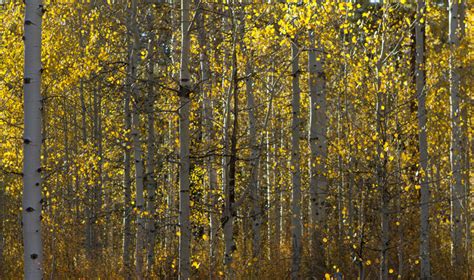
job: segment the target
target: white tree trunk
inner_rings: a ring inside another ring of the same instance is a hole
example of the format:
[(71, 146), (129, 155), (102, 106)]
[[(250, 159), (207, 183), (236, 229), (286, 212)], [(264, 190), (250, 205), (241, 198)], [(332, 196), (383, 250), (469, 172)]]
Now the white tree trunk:
[(428, 154), (427, 131), (426, 125), (427, 121), (427, 114), (425, 106), (426, 101), (425, 80), (424, 40), (425, 34), (424, 16), (426, 9), (424, 0), (417, 0), (417, 21), (415, 26), (416, 46), (416, 62), (415, 67), (416, 93), (418, 101), (418, 114), (419, 136), (419, 156), (420, 178), (421, 191), (420, 206), (420, 223), (421, 227), (420, 234), (420, 248), (421, 270), (420, 279), (431, 279), (430, 267), (429, 244), (429, 239), (430, 235), (429, 228), (429, 215), (430, 189), (428, 179)]
[(156, 229), (155, 224), (155, 206), (156, 184), (156, 180), (154, 171), (155, 165), (155, 128), (154, 109), (155, 95), (153, 83), (154, 55), (155, 35), (153, 32), (153, 14), (150, 9), (147, 16), (149, 27), (148, 57), (147, 72), (147, 80), (148, 94), (146, 103), (147, 119), (147, 149), (146, 172), (147, 209), (147, 220), (146, 224), (147, 242), (147, 276), (152, 277), (152, 273), (154, 261), (155, 233)]
[(180, 227), (179, 246), (179, 280), (186, 280), (190, 278), (191, 274), (190, 262), (191, 238), (190, 213), (190, 181), (189, 177), (190, 167), (190, 137), (189, 132), (191, 100), (190, 99), (190, 89), (191, 83), (189, 69), (190, 43), (190, 23), (189, 16), (190, 4), (189, 0), (181, 0), (181, 31), (182, 35), (181, 48), (180, 86), (179, 93), (180, 100), (179, 121), (180, 162), (179, 179), (180, 186), (179, 201), (179, 223)]
[[(465, 240), (465, 257), (466, 261), (465, 270), (467, 274), (471, 273), (472, 261), (473, 248), (472, 235), (473, 230), (471, 227), (472, 219), (471, 208), (472, 195), (471, 191), (470, 172), (470, 160), (473, 154), (470, 148), (470, 141), (472, 147), (474, 147), (473, 142), (469, 136), (469, 127), (472, 127), (469, 117), (470, 111), (470, 107), (468, 106), (469, 98), (469, 94), (462, 94), (463, 98), (463, 106), (461, 106), (462, 132), (462, 156), (463, 154), (462, 163), (462, 169), (465, 190), (464, 193), (464, 201), (463, 199), (464, 206)], [(461, 0), (459, 4), (459, 37), (461, 41), (465, 37), (466, 29), (466, 15), (468, 7), (466, 0)], [(465, 77), (470, 75), (469, 71), (463, 71), (460, 76), (460, 87), (465, 88), (469, 87), (467, 83), (469, 81)], [(465, 51), (459, 55), (466, 56)], [(462, 48), (465, 50), (469, 50), (469, 48)]]
[(326, 223), (326, 207), (327, 185), (326, 171), (327, 151), (327, 121), (326, 108), (325, 77), (323, 69), (324, 54), (320, 48), (319, 42), (316, 50), (314, 31), (309, 31), (310, 45), (310, 49), (308, 61), (309, 77), (310, 103), (310, 115), (309, 144), (311, 153), (310, 160), (310, 184), (311, 238), (311, 255), (313, 259), (313, 272), (319, 278), (323, 278), (326, 271), (325, 266), (325, 257), (324, 248), (322, 240), (323, 228)]
[(25, 48), (24, 59), (24, 149), (23, 176), (23, 191), (22, 214), (24, 253), (24, 279), (30, 280), (37, 279), (42, 279), (43, 273), (43, 256), (41, 232), (41, 212), (42, 206), (41, 189), (41, 171), (42, 117), (43, 103), (41, 93), (41, 74), (42, 70), (41, 59), (41, 42), (43, 5), (41, 0), (25, 0), (24, 43)]
[[(131, 224), (131, 216), (132, 212), (131, 201), (131, 157), (130, 142), (128, 138), (125, 142), (124, 153), (124, 175), (123, 179), (124, 191), (124, 201), (123, 224), (123, 254), (122, 258), (123, 260), (123, 264), (124, 276), (126, 280), (131, 279), (132, 266), (130, 252), (132, 239)], [(124, 127), (127, 131), (131, 131), (131, 122), (130, 101), (131, 97), (130, 92), (127, 88), (125, 95), (124, 106)], [(127, 85), (130, 79), (127, 79)], [(127, 134), (127, 138), (130, 136)]]
[(258, 145), (255, 112), (255, 103), (253, 91), (253, 83), (250, 75), (252, 71), (250, 61), (248, 61), (246, 67), (246, 91), (248, 112), (249, 128), (249, 144), (251, 145), (250, 166), (250, 175), (249, 182), (251, 206), (252, 232), (252, 257), (255, 258), (259, 256), (260, 252), (260, 244), (261, 240), (260, 233), (260, 227), (262, 222), (260, 205), (260, 201), (258, 181), (259, 159), (259, 151), (260, 147)]
[(300, 112), (300, 96), (299, 77), (300, 73), (299, 66), (299, 48), (297, 44), (297, 40), (296, 37), (291, 44), (292, 66), (292, 138), (291, 164), (292, 182), (291, 219), (292, 249), (291, 279), (300, 279), (300, 269), (302, 249), (301, 239), (302, 237), (301, 210), (301, 187), (300, 164), (300, 151), (299, 147), (300, 131), (300, 120), (299, 116)]
[[(213, 125), (213, 115), (211, 97), (210, 97), (212, 86), (209, 56), (208, 50), (209, 46), (205, 28), (205, 17), (203, 14), (204, 9), (203, 4), (200, 0), (195, 0), (197, 6), (199, 5), (197, 12), (196, 21), (198, 32), (198, 39), (201, 50), (200, 51), (200, 62), (201, 78), (203, 102), (203, 114), (206, 132), (205, 133), (206, 142), (208, 143), (207, 149), (210, 153), (214, 132)], [(213, 164), (215, 157), (210, 154), (206, 162), (206, 167), (208, 175), (209, 191), (209, 195), (208, 197), (210, 205), (209, 209), (210, 229), (209, 236), (210, 272), (211, 270), (210, 276), (211, 280), (215, 269), (216, 261), (216, 246), (218, 242), (218, 218), (216, 214), (218, 201), (218, 197), (216, 193), (217, 189), (217, 172)]]
[(449, 62), (450, 66), (449, 70), (450, 78), (451, 126), (451, 137), (450, 158), (452, 175), (451, 192), (451, 209), (452, 243), (452, 261), (454, 266), (457, 271), (461, 271), (461, 267), (465, 262), (463, 246), (463, 236), (462, 207), (464, 188), (462, 177), (462, 125), (460, 105), (461, 101), (460, 94), (460, 63), (457, 57), (457, 52), (460, 44), (459, 31), (459, 0), (449, 0), (449, 35), (450, 53)]
[(144, 174), (143, 153), (140, 136), (140, 121), (141, 97), (139, 97), (137, 73), (140, 44), (140, 35), (137, 24), (137, 1), (133, 0), (131, 3), (131, 20), (130, 24), (133, 38), (133, 45), (130, 59), (131, 95), (133, 97), (132, 122), (131, 134), (134, 154), (135, 172), (135, 185), (136, 189), (135, 198), (135, 206), (137, 210), (136, 227), (137, 227), (135, 253), (135, 271), (138, 279), (143, 279), (143, 255), (144, 243), (145, 223), (143, 217), (144, 203), (145, 205), (144, 194)]

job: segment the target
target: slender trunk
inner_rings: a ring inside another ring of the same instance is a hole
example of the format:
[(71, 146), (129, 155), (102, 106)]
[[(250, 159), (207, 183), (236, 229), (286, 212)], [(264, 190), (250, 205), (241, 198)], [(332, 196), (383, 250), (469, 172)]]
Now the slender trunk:
[[(175, 206), (175, 184), (177, 176), (176, 168), (174, 163), (170, 163), (168, 168), (167, 181), (167, 203), (166, 212), (167, 232), (165, 236), (165, 244), (167, 257), (166, 260), (166, 265), (170, 266), (173, 257), (176, 251), (174, 241), (174, 237), (176, 234), (176, 222), (174, 218)], [(170, 119), (168, 123), (168, 139), (167, 139), (169, 143), (174, 143), (176, 139), (176, 128), (173, 119)], [(171, 151), (174, 156), (176, 153), (174, 146)]]
[[(322, 238), (324, 227), (326, 223), (326, 207), (327, 185), (326, 171), (327, 149), (327, 125), (326, 106), (325, 77), (323, 69), (324, 57), (322, 50), (316, 49), (314, 31), (309, 31), (310, 44), (310, 48), (308, 64), (309, 72), (310, 108), (310, 117), (309, 144), (311, 153), (310, 160), (310, 182), (311, 226), (311, 255), (314, 260), (312, 269), (317, 278), (323, 278), (326, 271), (325, 256)], [(321, 45), (318, 41), (318, 49)]]
[[(129, 135), (131, 128), (131, 117), (130, 104), (131, 98), (130, 91), (127, 89), (125, 93), (124, 108), (124, 129), (128, 132), (126, 138), (124, 149), (124, 162), (123, 160), (124, 168), (123, 182), (124, 192), (124, 201), (123, 224), (123, 266), (125, 279), (132, 279), (132, 267), (130, 251), (132, 239), (131, 226), (131, 217), (132, 213), (131, 200), (131, 153)], [(130, 84), (130, 79), (128, 78), (126, 83)]]
[(376, 149), (377, 153), (376, 166), (376, 181), (377, 187), (380, 191), (380, 203), (381, 231), (380, 265), (380, 273), (379, 278), (382, 280), (387, 280), (389, 272), (388, 268), (389, 232), (389, 192), (386, 180), (386, 171), (387, 157), (384, 155), (383, 146), (386, 141), (385, 126), (386, 128), (386, 120), (384, 100), (384, 96), (382, 90), (382, 82), (379, 74), (382, 70), (382, 65), (385, 54), (385, 38), (382, 37), (380, 56), (377, 63), (377, 83), (376, 110), (375, 114), (376, 120)]
[(23, 185), (22, 219), (23, 231), (24, 257), (24, 279), (30, 280), (37, 279), (42, 279), (43, 273), (43, 254), (41, 232), (41, 214), (42, 210), (41, 185), (41, 168), (42, 120), (43, 102), (41, 94), (41, 74), (42, 70), (41, 59), (41, 40), (43, 5), (41, 0), (25, 0), (24, 43), (25, 48), (24, 57), (24, 138)]
[(101, 108), (100, 85), (98, 85), (94, 88), (93, 97), (93, 129), (94, 133), (93, 137), (95, 142), (95, 153), (98, 157), (97, 169), (94, 175), (94, 185), (93, 190), (91, 194), (91, 204), (93, 219), (93, 232), (95, 233), (93, 237), (93, 246), (96, 251), (96, 255), (99, 259), (101, 258), (103, 245), (101, 242), (101, 236), (102, 228), (98, 225), (102, 223), (99, 220), (100, 213), (102, 206), (102, 192), (103, 178), (102, 174), (103, 164), (102, 141), (101, 118)]
[(5, 184), (3, 180), (0, 180), (0, 277), (4, 277), (4, 243), (5, 237), (4, 239), (5, 219)]
[[(282, 198), (280, 186), (280, 176), (277, 176), (280, 165), (280, 161), (278, 157), (278, 152), (280, 148), (280, 140), (281, 136), (279, 129), (279, 123), (277, 120), (274, 124), (272, 132), (272, 140), (273, 138), (272, 149), (273, 151), (268, 161), (270, 166), (271, 166), (273, 175), (272, 179), (273, 189), (273, 197), (271, 198), (274, 202), (274, 203), (271, 209), (273, 213), (273, 219), (269, 219), (269, 223), (273, 221), (273, 229), (270, 223), (269, 227), (273, 231), (271, 236), (270, 241), (271, 244), (269, 248), (270, 252), (270, 259), (274, 264), (278, 265), (280, 254), (281, 232), (281, 212)], [(274, 79), (274, 65), (272, 64), (271, 72), (270, 77), (270, 84), (273, 86), (270, 89), (270, 95), (273, 95), (275, 90)], [(276, 120), (278, 119), (275, 111), (273, 115)]]
[(143, 277), (142, 273), (143, 265), (143, 252), (144, 244), (145, 222), (143, 217), (144, 203), (145, 205), (144, 194), (144, 177), (143, 154), (140, 137), (140, 122), (139, 120), (140, 116), (139, 111), (140, 109), (136, 99), (132, 111), (132, 131), (131, 135), (133, 140), (134, 160), (135, 164), (135, 186), (136, 190), (135, 197), (135, 205), (137, 212), (136, 226), (137, 226), (135, 255), (136, 269), (137, 277), (141, 279)]
[(359, 180), (359, 209), (360, 207), (359, 214), (359, 223), (358, 227), (359, 243), (358, 257), (359, 259), (358, 263), (359, 277), (360, 280), (365, 280), (364, 254), (365, 234), (365, 221), (366, 217), (365, 212), (365, 194), (364, 189), (365, 183), (364, 179)]
[(427, 127), (426, 129), (427, 120), (425, 104), (426, 102), (425, 79), (425, 69), (424, 48), (425, 26), (424, 24), (425, 4), (424, 0), (417, 0), (417, 15), (418, 19), (415, 26), (416, 46), (416, 63), (415, 67), (416, 87), (416, 93), (418, 101), (418, 114), (419, 136), (419, 159), (421, 192), (420, 205), (420, 223), (421, 227), (420, 234), (420, 248), (421, 270), (420, 279), (431, 279), (429, 251), (429, 239), (430, 235), (429, 228), (429, 215), (430, 189), (428, 179), (428, 156)]
[(227, 177), (224, 193), (225, 200), (223, 225), (224, 233), (225, 250), (224, 263), (226, 266), (226, 277), (230, 279), (234, 279), (234, 272), (232, 267), (233, 253), (236, 249), (234, 237), (234, 220), (236, 215), (235, 202), (235, 187), (237, 155), (237, 141), (238, 119), (238, 89), (237, 72), (236, 27), (234, 16), (231, 13), (233, 38), (232, 39), (232, 55), (231, 78), (231, 85), (229, 89), (229, 104), (231, 97), (234, 101), (232, 110), (233, 116), (232, 132), (229, 141), (230, 139), (229, 155), (225, 155), (228, 159), (226, 163)]
[(181, 31), (182, 35), (181, 48), (181, 58), (180, 81), (179, 96), (180, 100), (179, 119), (180, 164), (179, 175), (180, 192), (179, 195), (179, 223), (180, 227), (179, 246), (179, 280), (185, 280), (190, 279), (191, 273), (190, 261), (191, 253), (191, 236), (190, 213), (190, 180), (189, 176), (190, 168), (190, 137), (189, 133), (191, 101), (190, 98), (190, 91), (191, 83), (189, 69), (190, 43), (190, 22), (189, 18), (190, 8), (190, 0), (181, 0)]
[[(403, 186), (402, 175), (402, 164), (401, 160), (402, 146), (402, 142), (399, 137), (396, 138), (397, 146), (396, 151), (397, 155), (396, 176), (396, 190), (397, 200), (396, 202), (397, 220), (398, 250), (397, 249), (398, 270), (397, 272), (401, 279), (404, 279), (404, 231), (403, 233), (404, 225), (402, 209), (402, 190)], [(402, 135), (402, 130), (401, 125), (399, 119), (399, 112), (397, 112), (395, 116), (396, 128), (398, 135)], [(397, 94), (395, 106), (399, 106), (399, 95)]]
[[(92, 251), (93, 235), (92, 215), (90, 207), (90, 189), (88, 185), (89, 177), (88, 179), (88, 174), (84, 174), (83, 182), (86, 195), (85, 202), (86, 200), (85, 214), (86, 218), (85, 241), (86, 252), (89, 258), (91, 258), (93, 253)], [(79, 88), (81, 108), (82, 139), (82, 144), (84, 147), (88, 144), (87, 129), (87, 110), (84, 89), (84, 82), (82, 78), (79, 81)], [(85, 39), (82, 33), (80, 33), (79, 44), (81, 51), (81, 57), (84, 57)], [(82, 10), (79, 8), (80, 28), (83, 28), (82, 15)]]
[(131, 115), (132, 122), (131, 135), (134, 154), (135, 172), (135, 206), (137, 211), (136, 226), (137, 230), (136, 234), (135, 259), (135, 271), (138, 279), (143, 279), (143, 255), (144, 241), (145, 225), (143, 217), (144, 203), (144, 177), (143, 154), (140, 136), (140, 123), (141, 99), (139, 95), (137, 73), (140, 44), (139, 33), (137, 22), (137, 1), (133, 0), (131, 3), (131, 13), (130, 26), (133, 39), (133, 43), (130, 61), (130, 89), (133, 100), (133, 105)]
[(299, 77), (300, 73), (299, 66), (299, 49), (296, 37), (291, 43), (292, 67), (292, 124), (291, 128), (292, 132), (291, 166), (290, 167), (292, 175), (292, 189), (291, 212), (292, 216), (291, 221), (292, 247), (291, 279), (300, 279), (300, 268), (302, 249), (301, 239), (302, 237), (301, 210), (301, 188), (300, 165), (300, 151), (299, 147), (300, 131), (300, 120), (299, 116), (300, 112), (300, 96)]
[[(274, 258), (277, 262), (277, 265), (280, 261), (281, 241), (281, 236), (283, 221), (282, 209), (283, 193), (281, 189), (281, 180), (279, 176), (275, 176), (276, 180), (275, 185), (275, 193), (276, 199), (274, 207), (275, 217), (275, 229), (274, 240), (275, 244), (274, 251)], [(274, 147), (275, 153), (274, 162), (276, 162), (275, 171), (273, 172), (278, 172), (281, 167), (279, 163), (279, 157), (277, 156), (277, 152), (282, 146), (280, 143), (280, 139), (281, 137), (279, 133), (276, 133), (280, 136), (275, 139), (276, 143)]]
[(253, 91), (253, 83), (251, 77), (251, 62), (248, 60), (246, 68), (246, 91), (248, 112), (249, 128), (249, 142), (251, 146), (250, 171), (249, 185), (250, 191), (250, 199), (252, 204), (250, 214), (251, 212), (252, 226), (252, 257), (257, 259), (260, 254), (260, 244), (261, 240), (260, 233), (260, 228), (262, 221), (261, 216), (260, 201), (258, 181), (259, 159), (259, 149), (257, 139), (257, 134), (255, 112), (255, 103)]
[(147, 149), (146, 172), (147, 209), (146, 221), (147, 247), (147, 277), (153, 277), (152, 271), (155, 257), (154, 253), (155, 241), (155, 233), (156, 229), (155, 224), (155, 207), (156, 185), (157, 184), (154, 171), (155, 165), (155, 127), (154, 109), (155, 95), (153, 83), (154, 55), (155, 35), (153, 32), (153, 19), (151, 9), (146, 17), (150, 24), (149, 32), (148, 53), (147, 76), (147, 89), (148, 91), (146, 108), (147, 114)]
[[(202, 93), (204, 105), (203, 106), (204, 121), (206, 130), (206, 141), (208, 144), (207, 150), (210, 152), (214, 130), (212, 105), (210, 96), (212, 88), (210, 64), (209, 60), (208, 47), (209, 47), (205, 27), (205, 17), (203, 14), (203, 3), (199, 0), (195, 0), (196, 4), (199, 5), (197, 10), (196, 23), (198, 31), (198, 39), (200, 47), (200, 62)], [(211, 279), (215, 270), (216, 262), (216, 253), (218, 221), (215, 208), (218, 203), (218, 197), (216, 193), (217, 189), (217, 172), (213, 165), (214, 160), (214, 156), (210, 155), (206, 161), (206, 167), (208, 175), (209, 191), (209, 217), (210, 221), (209, 230), (209, 241), (210, 269), (211, 273), (209, 274)]]
[[(473, 248), (471, 222), (472, 222), (471, 205), (472, 197), (470, 175), (470, 160), (473, 153), (470, 148), (470, 142), (473, 143), (469, 136), (469, 129), (470, 121), (469, 116), (470, 112), (470, 108), (468, 105), (469, 99), (468, 94), (463, 94), (463, 106), (461, 106), (462, 134), (462, 151), (463, 159), (462, 157), (463, 180), (465, 184), (464, 199), (463, 204), (464, 202), (465, 232), (465, 256), (466, 262), (465, 271), (468, 276), (471, 272)], [(461, 41), (465, 37), (466, 29), (466, 11), (468, 8), (466, 0), (461, 0), (459, 4), (459, 36)], [(467, 80), (465, 77), (470, 75), (466, 71), (462, 71), (460, 75), (460, 88), (468, 88)], [(466, 52), (465, 50), (470, 48), (463, 48), (463, 52), (459, 55), (466, 56)]]
[(450, 159), (452, 175), (451, 190), (451, 210), (452, 262), (456, 272), (459, 274), (465, 261), (463, 246), (463, 233), (462, 210), (462, 204), (464, 192), (464, 184), (462, 178), (462, 123), (460, 106), (461, 100), (460, 95), (460, 63), (457, 57), (460, 43), (459, 32), (459, 1), (455, 0), (450, 0), (449, 13), (449, 39), (450, 49), (449, 66), (451, 114), (451, 136)]
[[(228, 67), (229, 53), (228, 49), (226, 47), (223, 52), (223, 58), (222, 62), (223, 68), (223, 73), (221, 81), (221, 89), (224, 94), (225, 91), (225, 98), (223, 104), (224, 110), (223, 114), (222, 147), (222, 154), (223, 154), (221, 163), (222, 165), (222, 190), (224, 198), (224, 203), (222, 211), (221, 226), (223, 228), (224, 242), (224, 266), (232, 259), (227, 253), (227, 249), (232, 248), (232, 239), (229, 240), (230, 232), (232, 231), (231, 224), (226, 226), (231, 218), (229, 206), (227, 200), (229, 197), (228, 191), (229, 173), (229, 161), (230, 157), (228, 156), (229, 152), (229, 126), (231, 115), (231, 91), (226, 89), (226, 83), (225, 83), (227, 75), (226, 71)], [(226, 33), (231, 29), (229, 25), (228, 17), (222, 17), (223, 32)], [(224, 41), (223, 37), (221, 41)]]

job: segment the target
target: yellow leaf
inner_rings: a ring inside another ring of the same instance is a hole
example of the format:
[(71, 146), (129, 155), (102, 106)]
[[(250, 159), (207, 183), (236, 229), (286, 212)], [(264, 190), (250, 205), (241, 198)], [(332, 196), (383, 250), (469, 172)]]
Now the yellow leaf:
[(195, 261), (192, 263), (192, 267), (196, 267), (194, 268), (198, 269), (200, 265), (201, 264)]
[(202, 237), (203, 240), (207, 241), (209, 238), (206, 234), (203, 234)]

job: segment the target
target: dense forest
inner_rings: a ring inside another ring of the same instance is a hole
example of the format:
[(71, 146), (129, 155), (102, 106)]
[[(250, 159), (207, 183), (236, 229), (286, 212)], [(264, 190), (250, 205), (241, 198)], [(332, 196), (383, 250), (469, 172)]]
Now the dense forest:
[(474, 211), (473, 185), (474, 117), (472, 113), (474, 76), (474, 13), (467, 0), (321, 0), (255, 1), (233, 0), (0, 0), (0, 229), (0, 279), (361, 279), (474, 279), (473, 225)]

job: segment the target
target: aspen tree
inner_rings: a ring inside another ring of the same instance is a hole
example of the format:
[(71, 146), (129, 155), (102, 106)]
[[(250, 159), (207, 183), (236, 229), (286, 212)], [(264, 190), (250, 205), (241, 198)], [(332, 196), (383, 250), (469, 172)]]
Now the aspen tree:
[(3, 275), (4, 267), (4, 253), (5, 227), (5, 221), (4, 223), (5, 217), (5, 185), (3, 180), (0, 180), (0, 232), (0, 277), (4, 276)]
[(255, 103), (253, 91), (253, 82), (251, 76), (252, 71), (251, 66), (251, 62), (249, 59), (246, 66), (246, 78), (245, 82), (248, 112), (249, 130), (249, 142), (251, 146), (250, 165), (250, 175), (249, 182), (251, 206), (252, 232), (252, 257), (257, 259), (260, 254), (260, 245), (261, 239), (260, 235), (261, 217), (260, 201), (258, 180), (259, 152), (260, 147), (258, 147), (255, 111)]
[(428, 149), (426, 125), (427, 121), (426, 102), (425, 77), (425, 57), (424, 53), (425, 23), (425, 18), (426, 9), (424, 0), (417, 0), (417, 21), (415, 26), (416, 46), (416, 63), (415, 67), (416, 87), (416, 93), (418, 101), (419, 151), (420, 155), (419, 157), (421, 193), (420, 204), (420, 223), (421, 227), (420, 234), (420, 240), (421, 244), (420, 248), (421, 270), (420, 279), (431, 279), (430, 267), (429, 240), (430, 235), (429, 228), (429, 214), (430, 192), (430, 188), (428, 180)]
[[(206, 141), (209, 143), (207, 148), (210, 149), (210, 144), (213, 138), (214, 133), (213, 124), (214, 119), (213, 114), (213, 108), (211, 98), (211, 94), (212, 84), (209, 57), (209, 45), (205, 27), (204, 4), (199, 0), (195, 0), (197, 7), (196, 23), (198, 31), (198, 39), (200, 47), (200, 60), (201, 82), (201, 87), (203, 99), (203, 112), (204, 122), (206, 129)], [(217, 174), (216, 169), (213, 165), (215, 157), (211, 154), (206, 161), (206, 167), (208, 175), (209, 193), (210, 212), (209, 217), (210, 222), (209, 229), (209, 242), (210, 246), (209, 250), (210, 258), (210, 271), (213, 271), (216, 264), (216, 247), (218, 240), (218, 219), (214, 209), (218, 202), (218, 196), (216, 195), (217, 187)]]
[[(383, 146), (386, 141), (386, 128), (385, 99), (384, 94), (382, 91), (382, 78), (381, 80), (382, 69), (387, 50), (387, 40), (386, 35), (382, 32), (381, 45), (376, 65), (376, 91), (375, 118), (376, 125), (375, 142), (376, 150), (377, 154), (375, 166), (376, 176), (376, 184), (378, 191), (380, 194), (380, 219), (381, 223), (380, 270), (379, 279), (383, 280), (387, 280), (389, 272), (388, 263), (389, 237), (389, 193), (386, 175), (387, 158), (384, 154)], [(387, 10), (387, 6), (382, 4), (382, 12), (384, 17)], [(387, 23), (383, 22), (380, 24), (384, 25)]]
[[(181, 1), (159, 0), (136, 1), (135, 22), (131, 23), (132, 1), (93, 0), (80, 4), (47, 2), (48, 16), (42, 19), (42, 83), (41, 162), (41, 201), (44, 277), (49, 279), (88, 278), (160, 279), (187, 278), (277, 279), (284, 278), (386, 279), (443, 278), (467, 279), (472, 267), (471, 215), (473, 204), (469, 183), (469, 162), (473, 153), (470, 104), (472, 82), (469, 27), (474, 18), (465, 1), (452, 2), (451, 21), (458, 21), (451, 31), (458, 44), (447, 41), (449, 31), (447, 1), (382, 1), (298, 1), (251, 5), (229, 0), (220, 3), (190, 0), (185, 35), (181, 28)], [(23, 126), (22, 78), (24, 49), (21, 41), (25, 2), (0, 0), (0, 157), (0, 279), (21, 279), (23, 272), (21, 224), (22, 175), (22, 164), (35, 154), (22, 152), (23, 129), (32, 129), (31, 122)], [(179, 56), (188, 55), (186, 76), (191, 80), (180, 81)], [(179, 208), (189, 196), (189, 217)], [(189, 158), (177, 151), (188, 144)], [(292, 89), (298, 78), (305, 79), (298, 84), (300, 96)], [(290, 59), (293, 39), (298, 47)], [(189, 42), (189, 51), (178, 44)], [(142, 166), (136, 166), (135, 158), (141, 158)], [(135, 188), (143, 178), (143, 190)], [(295, 63), (299, 54), (306, 61)], [(180, 195), (180, 185), (187, 187)], [(299, 104), (299, 114), (293, 114)]]
[[(269, 225), (270, 230), (273, 230), (271, 236), (269, 249), (270, 251), (270, 259), (278, 262), (280, 257), (281, 233), (282, 217), (281, 213), (282, 205), (282, 193), (280, 185), (280, 178), (277, 174), (280, 167), (280, 162), (278, 153), (281, 146), (281, 133), (279, 129), (278, 121), (276, 121), (275, 122), (273, 128), (271, 140), (272, 138), (271, 148), (273, 151), (269, 159), (268, 158), (269, 165), (273, 167), (273, 190), (274, 198), (273, 196), (274, 203), (272, 208), (272, 218), (269, 222), (273, 221), (274, 225), (273, 226)], [(275, 66), (273, 62), (269, 76), (269, 81), (272, 86), (269, 90), (272, 97), (275, 91)], [(275, 109), (272, 117), (277, 120), (279, 117), (277, 114)]]
[(154, 55), (155, 35), (153, 31), (153, 21), (154, 19), (152, 10), (150, 8), (147, 13), (148, 31), (148, 42), (147, 51), (148, 55), (147, 60), (147, 98), (146, 102), (147, 124), (147, 149), (146, 172), (147, 208), (146, 226), (147, 249), (147, 276), (152, 278), (152, 274), (155, 256), (155, 233), (156, 229), (155, 222), (155, 209), (156, 181), (154, 169), (155, 167), (155, 128), (154, 105), (156, 97), (155, 96), (153, 74), (155, 62), (154, 59)]
[(131, 4), (130, 27), (132, 35), (132, 48), (129, 65), (130, 77), (130, 89), (133, 102), (131, 113), (131, 133), (135, 166), (135, 205), (137, 212), (136, 224), (137, 226), (135, 250), (135, 270), (136, 274), (139, 279), (143, 279), (143, 254), (144, 244), (145, 222), (143, 218), (144, 202), (144, 177), (143, 154), (140, 136), (140, 121), (141, 99), (139, 95), (137, 74), (138, 70), (138, 63), (140, 48), (140, 34), (137, 22), (137, 0), (133, 0)]
[(291, 43), (291, 51), (292, 65), (291, 69), (292, 83), (292, 103), (291, 146), (291, 162), (292, 184), (291, 213), (291, 222), (292, 252), (291, 279), (300, 279), (300, 271), (302, 247), (301, 200), (301, 188), (300, 165), (300, 151), (299, 146), (300, 132), (300, 95), (299, 78), (300, 74), (299, 65), (299, 48), (296, 34)]
[(180, 228), (179, 241), (179, 280), (185, 280), (190, 279), (191, 273), (190, 261), (191, 253), (191, 236), (190, 213), (190, 180), (189, 176), (190, 168), (190, 137), (189, 133), (191, 101), (190, 97), (191, 89), (191, 79), (189, 71), (190, 41), (190, 21), (189, 17), (190, 9), (190, 0), (181, 0), (181, 56), (179, 88), (180, 109), (179, 110), (179, 127), (180, 157), (179, 182), (180, 186), (179, 201), (179, 224)]
[[(130, 141), (131, 121), (131, 109), (130, 111), (131, 94), (128, 86), (132, 81), (128, 70), (126, 82), (127, 88), (125, 92), (124, 103), (124, 128), (127, 132), (125, 141), (124, 150), (123, 166), (124, 172), (123, 178), (124, 200), (123, 223), (123, 248), (122, 257), (124, 274), (126, 279), (131, 279), (132, 266), (130, 253), (132, 240), (131, 223), (132, 214), (131, 182), (131, 156)], [(132, 48), (129, 47), (128, 55), (131, 56)]]
[(228, 109), (229, 123), (230, 121), (230, 102), (233, 101), (232, 114), (233, 115), (232, 130), (229, 141), (228, 153), (225, 167), (227, 171), (226, 184), (224, 187), (224, 212), (222, 225), (224, 233), (224, 243), (225, 247), (224, 258), (224, 263), (226, 267), (226, 277), (232, 279), (235, 277), (233, 267), (232, 269), (233, 254), (236, 249), (236, 246), (234, 238), (234, 222), (236, 214), (235, 199), (235, 194), (237, 154), (237, 139), (239, 103), (238, 96), (238, 79), (237, 75), (238, 71), (237, 66), (237, 25), (233, 6), (229, 11), (229, 15), (231, 18), (232, 41), (231, 60), (231, 69), (230, 84), (228, 94)]
[(43, 4), (41, 0), (25, 0), (24, 37), (24, 45), (25, 49), (24, 56), (24, 120), (23, 149), (24, 153), (23, 168), (23, 192), (22, 215), (24, 254), (24, 279), (28, 280), (43, 279), (43, 253), (41, 233), (41, 214), (42, 210), (41, 185), (41, 166), (42, 120), (43, 100), (41, 94), (41, 77), (42, 71), (41, 56), (42, 16), (44, 12)]
[(450, 159), (452, 176), (451, 189), (451, 207), (452, 253), (452, 261), (456, 271), (460, 274), (461, 268), (465, 261), (463, 241), (463, 220), (462, 213), (464, 189), (464, 185), (462, 175), (462, 131), (461, 106), (461, 100), (460, 85), (461, 81), (460, 70), (460, 63), (457, 57), (460, 45), (459, 14), (460, 5), (458, 0), (449, 0), (449, 41), (450, 47), (449, 66), (450, 100), (451, 106), (450, 110), (451, 124), (451, 136)]
[[(463, 154), (462, 163), (462, 168), (464, 184), (465, 184), (464, 201), (465, 230), (466, 234), (464, 243), (466, 255), (466, 267), (465, 265), (467, 276), (471, 272), (472, 262), (472, 255), (474, 252), (473, 248), (472, 235), (473, 231), (471, 227), (473, 217), (471, 207), (472, 195), (471, 190), (470, 173), (471, 167), (470, 160), (473, 154), (474, 145), (469, 136), (469, 127), (472, 127), (472, 123), (470, 126), (470, 113), (468, 89), (469, 87), (468, 79), (469, 75), (469, 71), (461, 71), (460, 80), (461, 78), (460, 87), (466, 89), (466, 93), (462, 94), (461, 118), (462, 122), (462, 156)], [(467, 20), (466, 15), (468, 9), (467, 0), (461, 0), (459, 4), (459, 37), (462, 42), (465, 40)], [(460, 54), (461, 58), (466, 55), (465, 49), (470, 49), (468, 48), (463, 48)], [(466, 67), (466, 63), (463, 62), (462, 68)]]
[(310, 162), (310, 185), (311, 233), (311, 249), (313, 261), (313, 272), (320, 278), (324, 277), (325, 269), (325, 257), (324, 248), (322, 242), (323, 226), (326, 222), (326, 205), (327, 187), (326, 170), (327, 148), (327, 138), (326, 134), (327, 128), (325, 81), (325, 76), (323, 70), (324, 55), (319, 42), (316, 47), (314, 31), (309, 31), (310, 49), (308, 58), (309, 80), (310, 102), (310, 115), (309, 144), (311, 153)]

